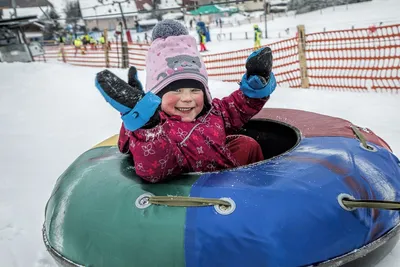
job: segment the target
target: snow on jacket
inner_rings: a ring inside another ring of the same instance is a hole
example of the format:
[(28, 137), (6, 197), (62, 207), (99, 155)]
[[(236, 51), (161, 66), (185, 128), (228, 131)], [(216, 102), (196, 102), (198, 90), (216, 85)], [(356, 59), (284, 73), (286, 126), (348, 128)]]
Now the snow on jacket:
[(205, 114), (199, 117), (194, 122), (182, 122), (180, 116), (169, 116), (163, 112), (160, 112), (161, 123), (150, 129), (139, 129), (133, 132), (126, 130), (122, 123), (118, 145), (121, 152), (132, 154), (137, 175), (148, 181), (155, 183), (167, 177), (189, 172), (209, 172), (238, 166), (238, 162), (231, 154), (226, 145), (226, 136), (234, 133), (256, 114), (260, 111), (266, 102), (268, 98), (247, 98), (242, 91), (238, 90), (223, 99), (213, 99), (211, 109)]

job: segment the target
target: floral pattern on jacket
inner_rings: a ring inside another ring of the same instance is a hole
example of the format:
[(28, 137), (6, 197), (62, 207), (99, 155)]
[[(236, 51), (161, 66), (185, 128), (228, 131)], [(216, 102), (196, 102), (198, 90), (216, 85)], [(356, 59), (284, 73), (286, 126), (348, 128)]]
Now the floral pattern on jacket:
[(262, 109), (268, 98), (248, 98), (240, 90), (236, 90), (230, 95), (221, 99), (213, 99), (211, 109), (205, 114), (199, 117), (194, 122), (181, 122), (179, 116), (170, 116), (160, 111), (161, 122), (156, 126), (150, 129), (139, 129), (133, 132), (126, 130), (122, 123), (118, 144), (120, 152), (133, 155), (136, 173), (145, 180), (155, 183), (168, 177), (188, 172), (209, 172), (238, 166), (238, 162), (231, 154), (226, 145), (226, 136), (234, 133)]

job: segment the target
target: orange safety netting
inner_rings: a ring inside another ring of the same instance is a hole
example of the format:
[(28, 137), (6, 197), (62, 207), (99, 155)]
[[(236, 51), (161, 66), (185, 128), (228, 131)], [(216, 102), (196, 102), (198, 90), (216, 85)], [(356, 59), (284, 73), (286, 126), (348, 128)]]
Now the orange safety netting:
[(389, 25), (391, 26), (373, 27), (359, 29), (347, 30), (308, 34), (306, 44), (307, 46), (306, 51), (308, 75), (310, 80), (310, 87), (317, 88), (363, 89), (400, 89), (400, 25)]
[[(400, 89), (400, 24), (387, 26), (306, 34), (305, 53), (310, 88), (355, 89)], [(277, 81), (280, 85), (295, 88), (301, 87), (301, 78), (299, 56), (299, 39), (296, 37), (267, 45), (273, 50), (274, 62), (273, 72), (274, 71)], [(245, 70), (245, 60), (254, 49), (250, 48), (241, 50), (203, 56), (210, 79), (239, 82)], [(105, 51), (99, 46), (95, 50), (88, 45), (85, 51), (77, 50), (72, 46), (65, 46), (64, 51), (65, 62), (79, 66), (106, 67)], [(129, 64), (135, 66), (140, 70), (145, 69), (145, 59), (149, 45), (134, 43), (128, 45)], [(113, 44), (109, 53), (109, 67), (114, 68), (122, 67), (121, 47)], [(59, 47), (46, 47), (46, 60), (63, 60)], [(43, 62), (43, 57), (35, 59)]]

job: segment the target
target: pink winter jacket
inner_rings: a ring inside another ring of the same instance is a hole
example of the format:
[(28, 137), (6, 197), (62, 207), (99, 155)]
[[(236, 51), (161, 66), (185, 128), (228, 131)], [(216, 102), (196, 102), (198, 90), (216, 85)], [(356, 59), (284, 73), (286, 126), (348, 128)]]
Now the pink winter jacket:
[(150, 182), (155, 183), (160, 181), (167, 177), (189, 172), (208, 172), (238, 166), (237, 162), (231, 154), (226, 145), (226, 136), (241, 128), (244, 124), (260, 111), (268, 99), (247, 98), (239, 89), (223, 99), (213, 99), (211, 109), (204, 115), (191, 122), (181, 122), (179, 116), (170, 116), (160, 111), (161, 124), (149, 129), (139, 129), (133, 132), (126, 130), (122, 123), (118, 145), (122, 153), (130, 153), (133, 157), (137, 175)]

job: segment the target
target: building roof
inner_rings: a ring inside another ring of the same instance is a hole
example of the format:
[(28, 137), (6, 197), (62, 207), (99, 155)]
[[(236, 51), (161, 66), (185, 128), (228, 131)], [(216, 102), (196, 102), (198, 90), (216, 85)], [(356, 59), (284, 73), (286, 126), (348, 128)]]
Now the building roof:
[[(31, 7), (27, 8), (18, 8), (16, 9), (18, 17), (34, 16), (38, 16), (39, 17), (44, 15), (42, 11), (39, 7)], [(8, 9), (3, 9), (3, 18), (5, 19), (9, 19), (13, 17), (14, 11), (12, 8), (6, 8)], [(49, 12), (49, 7), (45, 8), (41, 8), (47, 13)]]
[[(83, 19), (92, 19), (97, 16), (100, 19), (105, 18), (120, 17), (120, 10), (118, 4), (112, 5), (108, 3), (111, 1), (103, 1), (104, 5), (100, 4), (97, 0), (79, 0), (79, 2)], [(122, 2), (121, 7), (124, 13), (130, 13), (137, 12), (137, 5), (145, 1), (150, 1), (148, 0), (142, 0), (140, 1), (136, 1)]]
[(26, 25), (36, 23), (38, 22), (38, 18), (35, 16), (27, 16), (25, 17), (20, 17), (12, 19), (6, 19), (0, 20), (0, 27), (3, 27), (12, 28)]
[[(16, 6), (20, 8), (33, 7), (45, 6), (49, 6), (53, 7), (53, 5), (47, 0), (15, 0), (16, 2)], [(11, 0), (0, 0), (0, 7), (1, 9), (6, 8), (12, 8)]]

